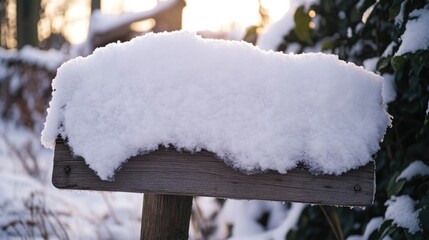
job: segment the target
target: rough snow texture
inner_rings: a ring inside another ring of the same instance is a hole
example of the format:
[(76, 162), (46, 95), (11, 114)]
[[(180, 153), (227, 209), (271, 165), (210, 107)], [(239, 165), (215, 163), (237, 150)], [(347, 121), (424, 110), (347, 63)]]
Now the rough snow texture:
[(417, 161), (412, 162), (408, 167), (401, 172), (401, 174), (397, 177), (396, 181), (398, 181), (402, 179), (404, 179), (407, 181), (411, 180), (413, 177), (418, 176), (428, 176), (429, 174), (429, 166), (424, 163), (420, 160), (415, 160)]
[(394, 196), (384, 204), (388, 206), (385, 213), (385, 220), (392, 219), (393, 223), (400, 227), (406, 228), (412, 234), (413, 234), (421, 230), (418, 215), (419, 217), (419, 210), (416, 211), (414, 208), (415, 204), (414, 200), (407, 195), (400, 196)]
[(123, 44), (111, 44), (104, 48), (98, 49), (91, 56), (72, 60), (61, 66), (53, 83), (53, 95), (42, 136), (42, 142), (46, 147), (53, 148), (58, 134), (67, 139), (75, 155), (83, 156), (89, 165), (103, 179), (110, 179), (125, 160), (134, 155), (156, 150), (159, 145), (173, 145), (179, 149), (194, 151), (205, 149), (215, 153), (235, 168), (248, 172), (272, 169), (283, 173), (303, 162), (313, 171), (328, 174), (340, 174), (368, 163), (376, 152), (390, 122), (381, 94), (382, 78), (351, 63), (340, 61), (337, 56), (321, 54), (286, 55), (281, 53), (265, 52), (245, 42), (203, 39), (190, 32), (175, 32), (158, 34), (148, 34)]
[(406, 53), (412, 53), (422, 49), (426, 49), (429, 48), (429, 8), (428, 4), (425, 9), (421, 9), (415, 10), (410, 13), (409, 19), (406, 25), (406, 29), (402, 36), (401, 35), (402, 42), (398, 50), (395, 55), (397, 56), (402, 55)]

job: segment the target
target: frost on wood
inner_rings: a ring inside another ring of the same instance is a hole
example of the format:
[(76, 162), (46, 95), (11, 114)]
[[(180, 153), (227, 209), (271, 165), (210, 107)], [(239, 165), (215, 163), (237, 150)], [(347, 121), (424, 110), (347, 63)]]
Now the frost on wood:
[(390, 120), (383, 103), (381, 94), (382, 78), (353, 64), (341, 61), (335, 55), (315, 54), (289, 55), (263, 51), (247, 43), (221, 40), (203, 39), (190, 32), (172, 32), (174, 33), (148, 34), (126, 43), (109, 45), (99, 49), (86, 58), (76, 58), (61, 66), (53, 83), (53, 95), (42, 136), (42, 142), (46, 147), (53, 148), (58, 134), (67, 140), (74, 154), (83, 157), (102, 179), (110, 179), (121, 165), (129, 157), (155, 150), (161, 145), (173, 145), (179, 149), (190, 151), (208, 150), (216, 154), (232, 167), (248, 172), (272, 169), (284, 173), (302, 163), (306, 164), (311, 171), (328, 174), (340, 174), (368, 163), (378, 149)]

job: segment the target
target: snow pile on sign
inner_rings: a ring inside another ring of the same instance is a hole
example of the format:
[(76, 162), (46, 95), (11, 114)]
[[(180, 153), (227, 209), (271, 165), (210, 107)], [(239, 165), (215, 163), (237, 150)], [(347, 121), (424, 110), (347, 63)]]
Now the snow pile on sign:
[(126, 43), (111, 44), (104, 48), (97, 49), (91, 56), (72, 60), (61, 66), (53, 83), (53, 95), (42, 136), (42, 144), (53, 149), (58, 134), (67, 139), (75, 155), (83, 156), (89, 165), (103, 179), (111, 179), (116, 169), (131, 156), (155, 150), (161, 145), (173, 144), (176, 148), (191, 151), (205, 149), (215, 153), (227, 163), (235, 168), (248, 172), (272, 169), (283, 173), (301, 163), (306, 164), (312, 171), (330, 174), (340, 174), (368, 163), (378, 149), (387, 127), (390, 123), (390, 116), (386, 113), (381, 94), (382, 78), (353, 64), (338, 60), (337, 56), (321, 54), (288, 55), (263, 51), (247, 43), (221, 40), (202, 39), (193, 33), (180, 31), (171, 33), (149, 34)]

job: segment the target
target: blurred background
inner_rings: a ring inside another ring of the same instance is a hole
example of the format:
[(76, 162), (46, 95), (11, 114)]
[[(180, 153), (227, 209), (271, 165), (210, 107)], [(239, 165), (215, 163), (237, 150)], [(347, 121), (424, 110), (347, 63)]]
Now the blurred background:
[(429, 84), (429, 19), (428, 1), (404, 0), (229, 0), (143, 0), (0, 0), (0, 239), (139, 239), (142, 194), (57, 190), (51, 184), (53, 151), (41, 147), (40, 136), (51, 95), (51, 83), (59, 66), (70, 59), (91, 54), (94, 49), (112, 42), (126, 41), (149, 32), (172, 31), (182, 29), (196, 32), (206, 38), (225, 39), (250, 42), (262, 49), (292, 53), (321, 52), (339, 55), (340, 59), (352, 62), (384, 77), (382, 96), (393, 119), (393, 127), (389, 128), (379, 152), (374, 158), (376, 165), (377, 192), (373, 204), (365, 209), (355, 209), (263, 201), (243, 201), (196, 197), (194, 201), (190, 230), (190, 239), (401, 239), (429, 239), (429, 120), (428, 116)]

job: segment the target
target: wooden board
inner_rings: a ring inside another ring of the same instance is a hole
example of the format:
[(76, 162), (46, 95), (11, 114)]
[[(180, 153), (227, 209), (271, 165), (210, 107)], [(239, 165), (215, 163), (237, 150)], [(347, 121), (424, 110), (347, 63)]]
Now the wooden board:
[(373, 162), (356, 170), (352, 170), (340, 176), (322, 175), (313, 175), (303, 167), (298, 167), (283, 175), (273, 171), (258, 174), (246, 175), (227, 166), (212, 153), (205, 151), (193, 154), (185, 152), (181, 153), (171, 149), (161, 149), (148, 154), (133, 157), (115, 174), (115, 181), (110, 182), (101, 180), (86, 164), (83, 158), (78, 157), (73, 158), (70, 149), (60, 138), (55, 147), (54, 165), (52, 181), (57, 188), (64, 189), (97, 190), (181, 195), (190, 196), (208, 196), (222, 198), (245, 199), (254, 199), (311, 203), (315, 204), (349, 206), (366, 206), (372, 203), (375, 189), (374, 184), (375, 167)]

